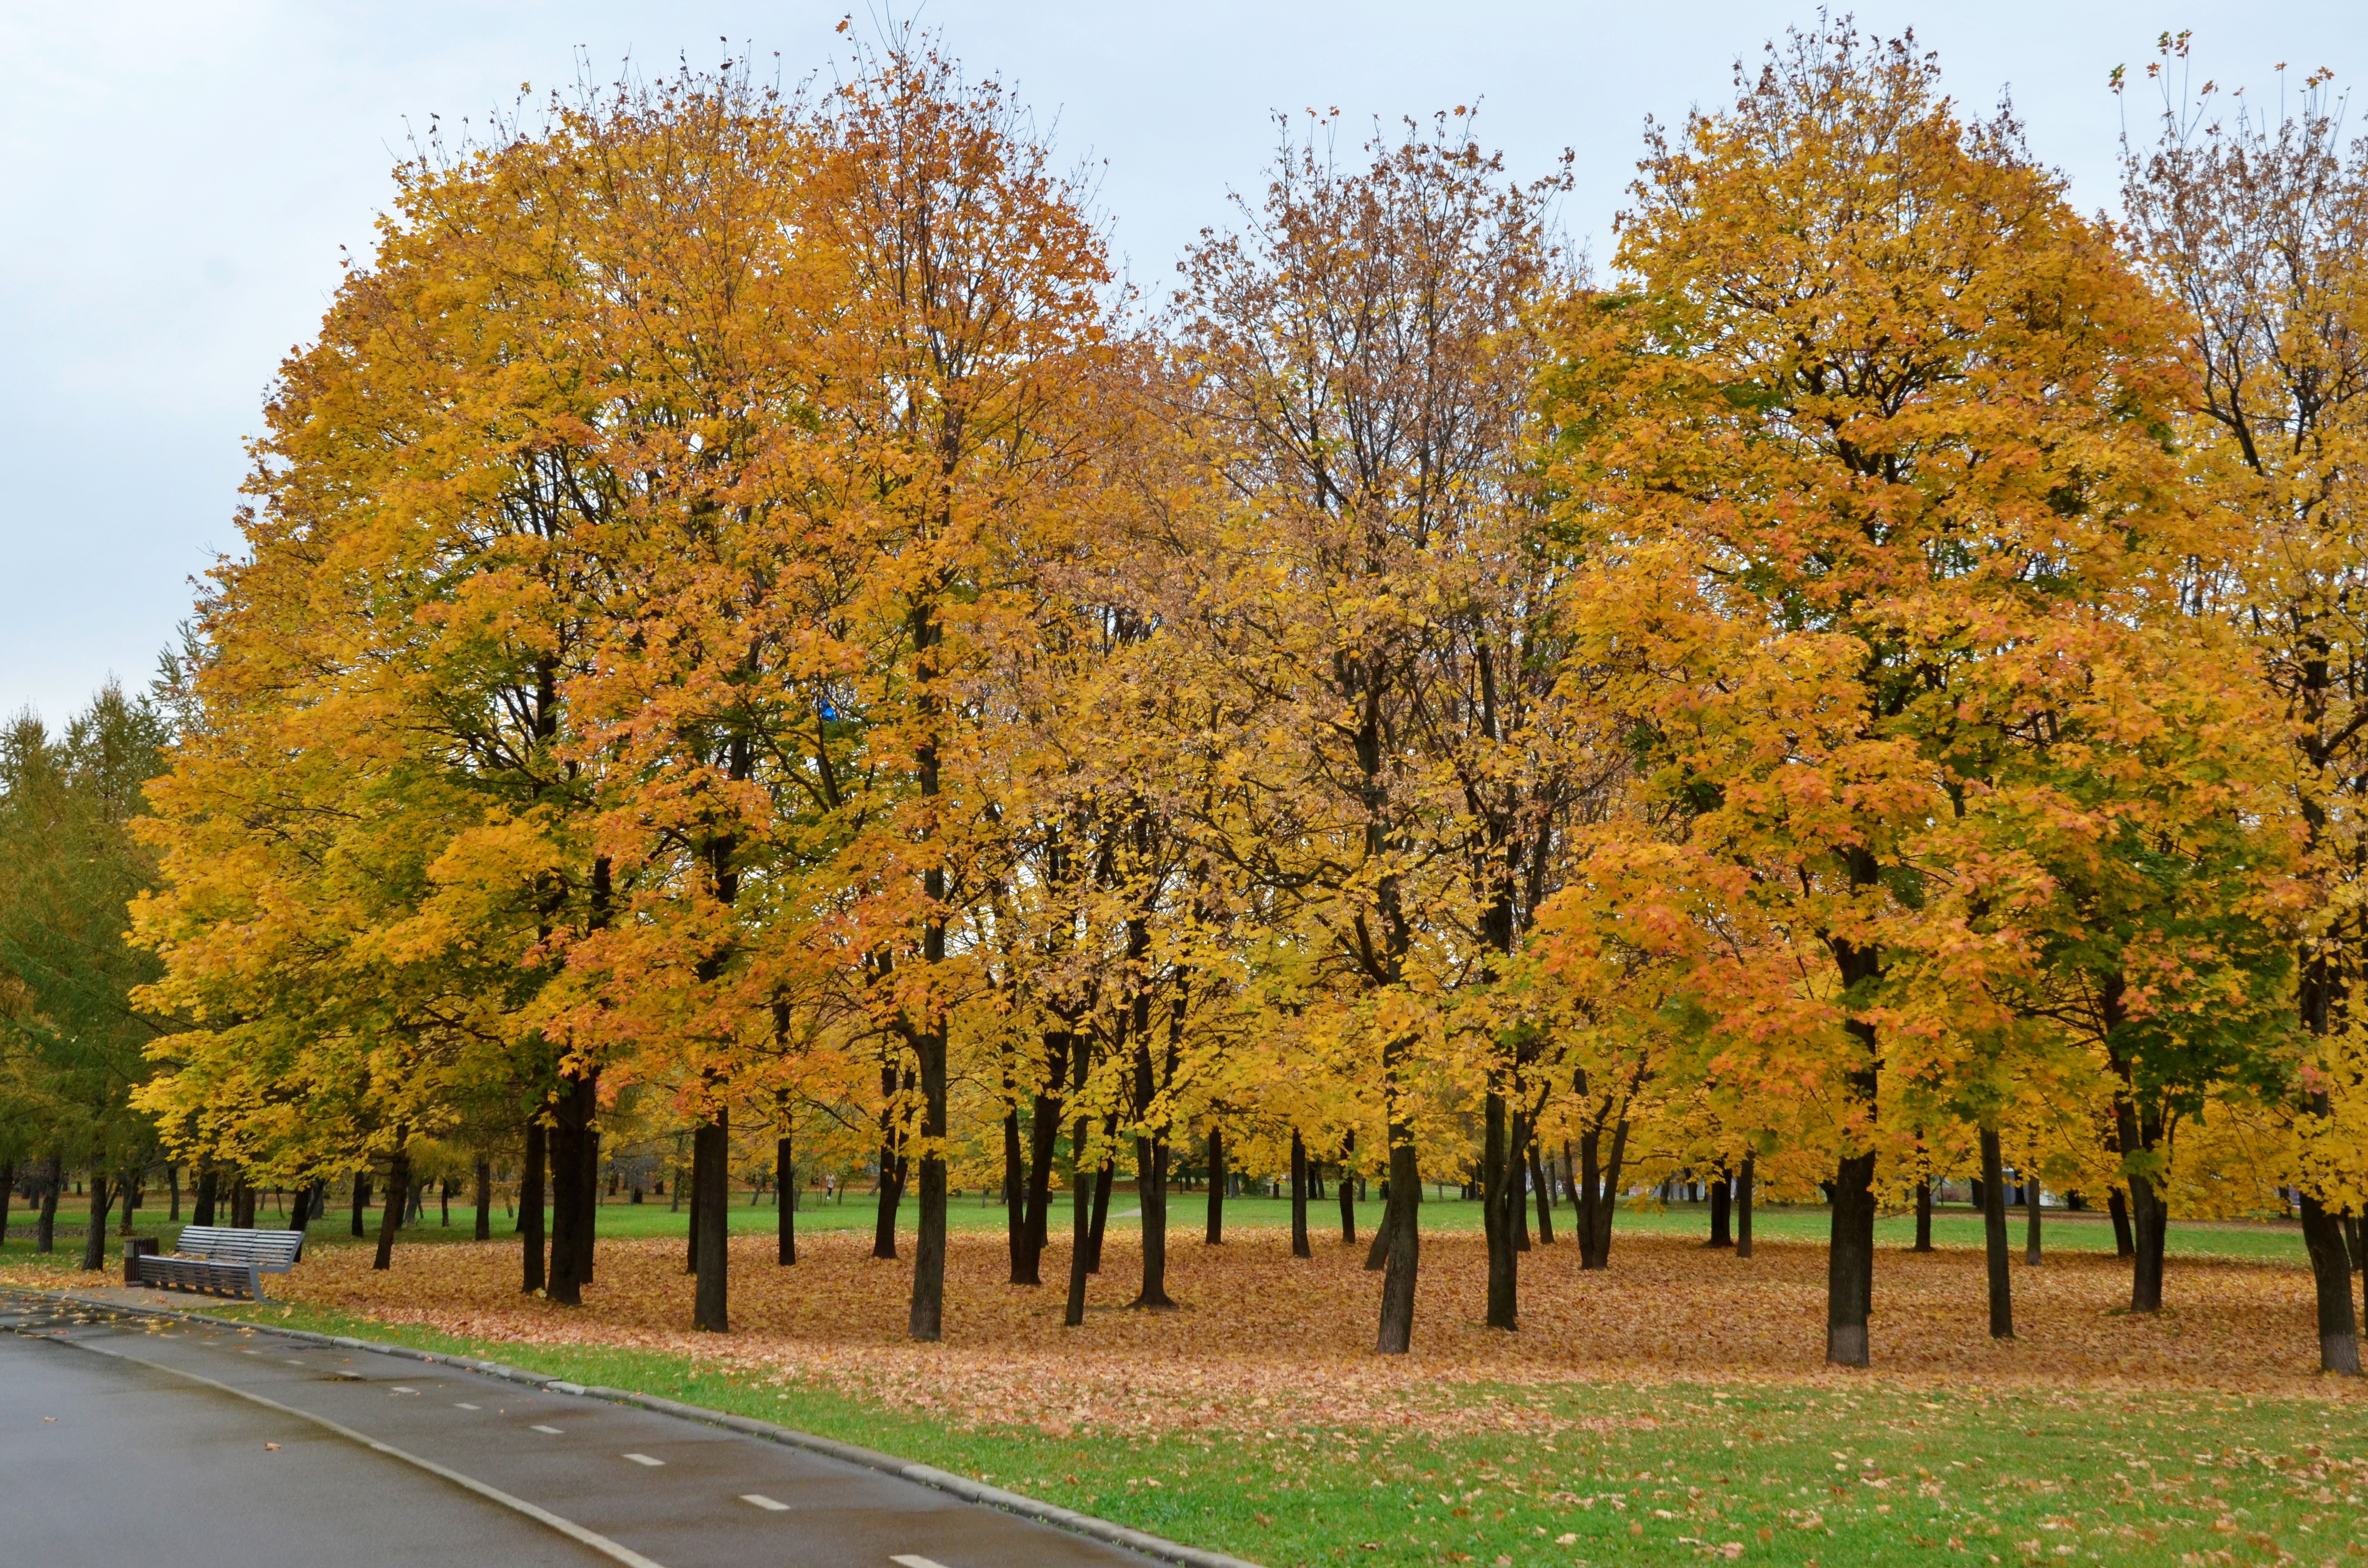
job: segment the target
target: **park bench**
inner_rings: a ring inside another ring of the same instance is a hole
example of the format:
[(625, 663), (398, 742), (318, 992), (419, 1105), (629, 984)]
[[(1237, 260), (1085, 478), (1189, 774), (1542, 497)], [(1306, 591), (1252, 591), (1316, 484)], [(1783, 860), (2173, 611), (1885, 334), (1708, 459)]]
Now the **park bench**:
[(296, 1231), (243, 1229), (190, 1225), (181, 1231), (174, 1255), (142, 1252), (128, 1259), (127, 1282), (183, 1290), (251, 1295), (256, 1301), (266, 1300), (261, 1275), (290, 1272), (301, 1255), (304, 1233)]

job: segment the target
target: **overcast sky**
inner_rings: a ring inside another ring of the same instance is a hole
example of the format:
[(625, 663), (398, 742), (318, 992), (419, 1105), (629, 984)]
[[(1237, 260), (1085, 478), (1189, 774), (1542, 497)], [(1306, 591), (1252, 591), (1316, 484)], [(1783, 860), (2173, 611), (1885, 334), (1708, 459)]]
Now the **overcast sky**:
[[(61, 721), (111, 673), (140, 686), (190, 602), (189, 579), (239, 543), (233, 518), (247, 437), (277, 362), (314, 329), (334, 284), (340, 244), (366, 255), (406, 127), (472, 116), (574, 77), (578, 51), (606, 81), (628, 55), (650, 70), (751, 52), (792, 83), (837, 57), (847, 0), (507, 3), (176, 0), (149, 5), (4, 0), (0, 40), (13, 84), (0, 97), (0, 713), (28, 704)], [(1813, 6), (1759, 4), (1190, 0), (936, 0), (919, 13), (973, 70), (999, 73), (1056, 132), (1063, 152), (1103, 164), (1101, 195), (1134, 279), (1156, 289), (1200, 226), (1224, 222), (1228, 189), (1254, 189), (1274, 140), (1268, 111), (1339, 108), (1351, 128), (1480, 101), (1479, 131), (1522, 175), (1545, 173), (1565, 146), (1578, 155), (1568, 227), (1600, 257), (1649, 114), (1669, 120), (1727, 97), (1733, 62), (1789, 25), (1815, 23)], [(2356, 0), (2204, 5), (2189, 0), (1955, 0), (1949, 5), (1863, 4), (1858, 18), (1886, 36), (1909, 26), (1941, 58), (1952, 92), (1984, 108), (2009, 88), (2039, 155), (2066, 171), (2083, 207), (2111, 206), (2122, 108), (2104, 84), (2117, 62), (2138, 74), (2164, 26), (2195, 30), (2197, 74), (2274, 100), (2277, 63), (2336, 69), (2340, 86), (2368, 74), (2368, 6)], [(2159, 105), (2141, 88), (2127, 106), (2141, 130)]]

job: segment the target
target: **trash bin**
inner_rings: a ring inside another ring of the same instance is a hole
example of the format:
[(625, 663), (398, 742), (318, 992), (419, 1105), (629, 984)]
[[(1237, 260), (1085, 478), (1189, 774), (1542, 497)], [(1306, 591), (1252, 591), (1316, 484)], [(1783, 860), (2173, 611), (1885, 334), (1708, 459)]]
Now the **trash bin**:
[(136, 1260), (142, 1256), (158, 1256), (162, 1252), (159, 1238), (142, 1236), (124, 1237), (122, 1247), (125, 1285), (139, 1285), (140, 1281)]

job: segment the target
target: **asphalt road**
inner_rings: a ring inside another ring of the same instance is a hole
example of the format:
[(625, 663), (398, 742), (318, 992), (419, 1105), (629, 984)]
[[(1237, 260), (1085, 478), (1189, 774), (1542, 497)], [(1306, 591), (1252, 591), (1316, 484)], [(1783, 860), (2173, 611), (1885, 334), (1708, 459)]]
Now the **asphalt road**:
[(637, 1568), (1104, 1568), (1152, 1560), (873, 1470), (656, 1413), (534, 1389), (460, 1369), (241, 1330), (83, 1310), (0, 1293), (0, 1564), (65, 1568), (155, 1560), (195, 1568), (336, 1568), (404, 1564), (633, 1565)]

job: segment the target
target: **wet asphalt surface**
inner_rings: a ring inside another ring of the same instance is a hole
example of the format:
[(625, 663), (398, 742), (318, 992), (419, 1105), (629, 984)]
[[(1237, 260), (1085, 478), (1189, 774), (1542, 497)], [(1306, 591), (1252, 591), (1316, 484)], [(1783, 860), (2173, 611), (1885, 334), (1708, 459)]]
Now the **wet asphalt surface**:
[(459, 1368), (237, 1329), (78, 1308), (0, 1290), (0, 1483), (8, 1501), (0, 1533), (0, 1566), (64, 1568), (154, 1561), (201, 1568), (339, 1568), (383, 1564), (649, 1564), (663, 1568), (897, 1564), (907, 1568), (1103, 1568), (1154, 1560), (854, 1464), (670, 1415), (541, 1390)]

